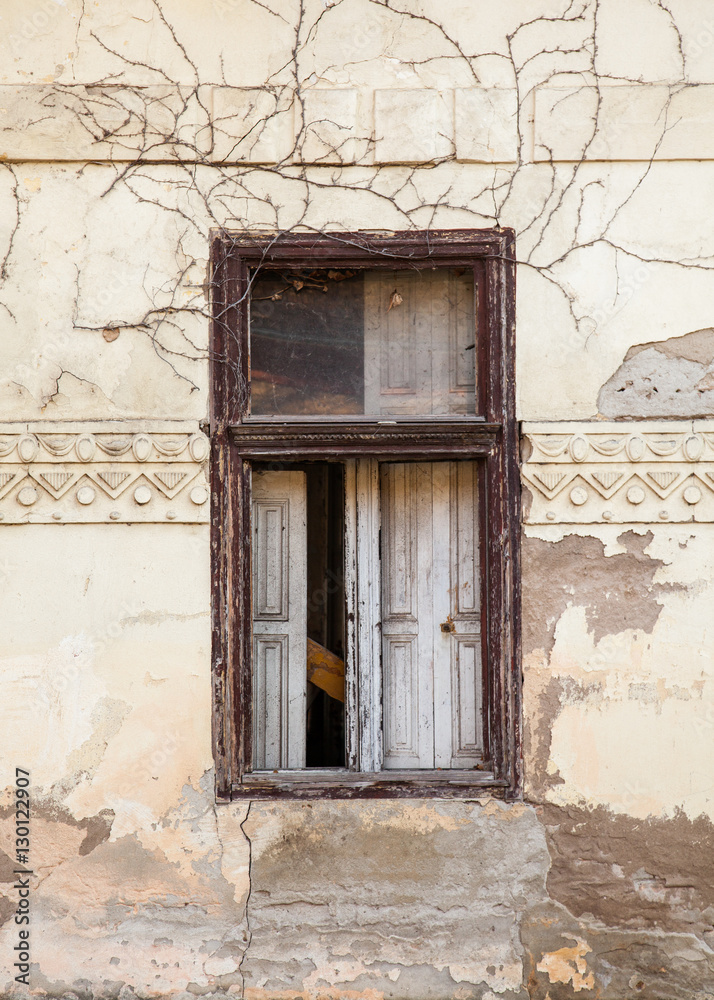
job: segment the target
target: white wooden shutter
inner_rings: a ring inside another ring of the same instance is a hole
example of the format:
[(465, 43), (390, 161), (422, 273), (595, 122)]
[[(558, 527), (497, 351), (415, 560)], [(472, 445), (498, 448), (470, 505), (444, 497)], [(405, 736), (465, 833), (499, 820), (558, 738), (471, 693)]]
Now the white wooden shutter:
[[(374, 415), (465, 414), (474, 412), (475, 388), (475, 332), (473, 278), (471, 273), (458, 275), (451, 269), (419, 272), (373, 272), (365, 274), (364, 320), (365, 338), (365, 413)], [(391, 307), (395, 290), (403, 300)]]
[[(475, 462), (444, 462), (440, 463), (387, 463), (381, 469), (382, 555), (382, 658), (384, 709), (384, 768), (470, 768), (480, 760), (483, 746), (477, 483)], [(441, 623), (447, 624), (451, 631), (442, 632)]]
[(306, 740), (306, 716), (307, 594), (306, 571), (307, 534), (306, 521), (306, 477), (304, 471), (253, 472), (252, 480), (253, 649), (254, 769), (305, 768)]

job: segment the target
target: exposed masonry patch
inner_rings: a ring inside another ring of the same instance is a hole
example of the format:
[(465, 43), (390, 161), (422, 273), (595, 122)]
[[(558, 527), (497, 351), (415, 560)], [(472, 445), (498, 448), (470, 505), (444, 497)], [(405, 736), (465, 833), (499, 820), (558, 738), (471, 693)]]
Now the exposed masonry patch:
[(714, 992), (714, 952), (692, 934), (663, 933), (659, 931), (610, 929), (589, 918), (576, 919), (561, 905), (551, 902), (534, 907), (525, 915), (521, 925), (521, 937), (526, 951), (524, 974), (530, 1000), (621, 1000), (641, 997), (645, 1000), (707, 1000)]
[(598, 400), (599, 411), (603, 416), (613, 418), (708, 417), (714, 414), (714, 329), (703, 329), (683, 336), (659, 342), (645, 343), (630, 348), (622, 364), (601, 389)]
[(589, 810), (571, 806), (566, 808), (549, 804), (538, 807), (538, 814), (545, 826), (552, 863), (547, 882), (550, 897), (566, 906), (575, 917), (591, 917), (613, 927), (644, 928), (695, 933), (710, 945), (714, 944), (714, 825), (704, 815), (692, 821), (681, 812), (672, 818), (635, 819), (626, 815), (614, 815), (602, 806)]
[(665, 562), (646, 555), (645, 550), (654, 537), (651, 531), (641, 535), (629, 529), (618, 536), (618, 541), (626, 546), (629, 551), (605, 557), (604, 543), (596, 538), (569, 534), (556, 543), (529, 537), (523, 537), (522, 559), (523, 573), (523, 647), (526, 654), (540, 648), (548, 654), (553, 650), (557, 622), (568, 606), (581, 606), (585, 608), (587, 622), (596, 643), (605, 635), (613, 635), (629, 629), (639, 629), (648, 633), (652, 631), (662, 610), (656, 598), (662, 594), (687, 588), (674, 584), (654, 584), (654, 576)]

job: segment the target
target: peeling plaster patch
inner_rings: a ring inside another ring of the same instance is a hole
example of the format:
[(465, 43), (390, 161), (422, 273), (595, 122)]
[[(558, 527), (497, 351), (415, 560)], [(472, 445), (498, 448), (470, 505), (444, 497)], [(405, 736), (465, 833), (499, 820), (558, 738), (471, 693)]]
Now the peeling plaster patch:
[(572, 983), (573, 991), (578, 992), (584, 989), (592, 990), (594, 986), (594, 977), (592, 972), (588, 972), (586, 955), (592, 950), (582, 938), (575, 937), (573, 947), (562, 947), (555, 951), (545, 953), (536, 967), (537, 971), (547, 973), (550, 983)]
[(534, 672), (529, 670), (527, 674), (526, 700), (529, 710), (524, 726), (525, 746), (525, 757), (528, 762), (526, 774), (529, 795), (539, 801), (550, 788), (565, 781), (551, 762), (552, 736), (552, 723), (562, 709), (564, 683), (559, 677), (550, 677), (538, 685), (537, 690), (533, 690), (536, 684)]
[(379, 828), (387, 827), (415, 834), (427, 834), (442, 830), (454, 832), (470, 824), (470, 817), (466, 815), (455, 815), (447, 810), (441, 810), (435, 803), (423, 804), (409, 802), (386, 809), (383, 803), (377, 804), (366, 800), (361, 807), (361, 822), (366, 828), (373, 824)]
[(95, 728), (91, 736), (67, 758), (67, 769), (73, 773), (81, 771), (88, 776), (93, 775), (101, 762), (111, 739), (119, 732), (123, 721), (130, 712), (130, 706), (122, 700), (104, 697), (95, 704), (90, 720)]
[(210, 614), (209, 610), (192, 613), (173, 613), (166, 611), (153, 611), (145, 610), (134, 616), (128, 616), (121, 619), (121, 626), (136, 625), (154, 625), (161, 624), (168, 621), (174, 622), (175, 621), (181, 622), (207, 618)]
[(78, 826), (86, 825), (87, 833), (79, 848), (79, 855), (83, 856), (90, 853), (98, 846), (106, 841), (110, 836), (113, 814), (112, 810), (105, 810), (96, 817), (89, 817), (79, 822)]
[(575, 805), (607, 806), (614, 812), (642, 819), (670, 816), (681, 810), (692, 819), (704, 814), (711, 816), (714, 811), (711, 780), (714, 752), (711, 737), (712, 726), (702, 715), (696, 716), (686, 703), (671, 697), (657, 706), (637, 705), (621, 697), (612, 697), (596, 708), (564, 704), (554, 723), (549, 766), (556, 768), (565, 782), (548, 791), (548, 800), (562, 806)]
[(637, 701), (647, 704), (657, 704), (660, 699), (658, 692), (657, 685), (651, 682), (642, 682), (638, 683), (630, 683), (628, 690), (628, 696), (630, 700)]
[[(8, 897), (0, 894), (0, 927), (9, 919), (11, 915), (15, 914), (17, 906), (17, 899)], [(15, 895), (13, 891), (13, 896)]]
[(552, 862), (547, 881), (550, 897), (566, 906), (575, 917), (589, 916), (611, 927), (642, 928), (694, 933), (700, 936), (714, 932), (714, 825), (704, 815), (692, 820), (680, 812), (670, 819), (650, 818), (643, 820), (615, 814), (602, 807), (591, 809), (545, 805), (537, 810), (546, 830)]
[(13, 882), (15, 879), (15, 864), (9, 855), (0, 849), (0, 882)]
[(714, 329), (708, 328), (666, 340), (637, 345), (630, 348), (625, 357), (625, 362), (644, 351), (654, 349), (669, 359), (673, 360), (682, 359), (708, 367), (714, 363)]
[[(40, 884), (58, 868), (75, 858), (88, 856), (109, 838), (114, 816), (111, 810), (105, 809), (96, 815), (77, 820), (60, 804), (48, 798), (37, 797), (33, 804), (32, 815), (33, 845), (32, 849), (33, 861), (32, 865)], [(17, 877), (12, 873), (13, 865), (8, 872), (2, 863), (4, 856), (11, 864), (11, 854), (14, 850), (14, 807), (0, 808), (0, 844), (6, 853), (0, 852), (0, 881), (12, 881)]]
[(631, 530), (620, 533), (617, 539), (628, 547), (625, 553), (606, 556), (604, 543), (600, 539), (582, 535), (566, 535), (557, 544), (526, 536), (523, 541), (523, 630), (524, 652), (542, 649), (549, 655), (554, 646), (556, 625), (568, 606), (585, 607), (588, 627), (593, 633), (594, 641), (630, 629), (639, 629), (647, 633), (652, 631), (662, 611), (657, 599), (662, 593), (685, 589), (674, 584), (654, 583), (655, 574), (664, 564), (663, 560), (652, 558), (645, 553), (654, 536), (651, 530), (643, 535)]
[[(193, 982), (199, 993), (212, 991), (210, 975), (218, 975), (223, 988), (242, 982), (238, 969), (246, 944), (243, 909), (234, 902), (234, 887), (218, 873), (202, 874), (180, 870), (160, 848), (145, 849), (134, 836), (100, 844), (87, 856), (76, 856), (55, 867), (33, 892), (36, 935), (51, 935), (52, 948), (42, 948), (42, 972), (51, 982), (72, 984), (83, 978), (94, 984), (97, 969), (109, 969), (111, 958), (120, 957), (119, 967), (125, 984), (141, 995), (176, 994)], [(207, 965), (217, 971), (208, 974)]]
[[(409, 998), (420, 1000), (481, 1000), (494, 995), (483, 983), (475, 984), (462, 981), (454, 969), (438, 969), (426, 964), (419, 964), (397, 967), (376, 963), (366, 969), (354, 963), (334, 962), (335, 971), (345, 972), (344, 980), (334, 979), (335, 984), (343, 981), (346, 986), (333, 985), (316, 971), (305, 982), (304, 992), (291, 992), (285, 996), (291, 1000), (296, 996), (305, 996), (307, 1000), (333, 996), (342, 1000), (352, 997), (375, 998), (379, 1000), (405, 1000)], [(504, 1000), (523, 996), (518, 987), (500, 989), (496, 988), (497, 994)], [(246, 997), (259, 997), (263, 1000), (273, 1000), (275, 993), (246, 989)], [(522, 964), (518, 961), (510, 971), (514, 981), (519, 980), (522, 973)], [(329, 968), (324, 972), (329, 976)]]
[(526, 953), (524, 972), (530, 1000), (623, 1000), (640, 996), (649, 1000), (706, 1000), (714, 990), (714, 952), (691, 934), (667, 934), (657, 931), (615, 930), (588, 919), (577, 920), (563, 907), (553, 902), (537, 906), (525, 914), (521, 927), (521, 934)]
[(189, 880), (195, 876), (222, 877), (233, 888), (234, 900), (242, 913), (250, 888), (249, 873), (250, 845), (242, 828), (249, 808), (247, 804), (216, 807), (214, 800), (214, 772), (211, 768), (203, 774), (197, 783), (184, 785), (179, 802), (162, 816), (158, 822), (149, 823), (137, 833), (140, 844), (147, 850), (161, 849), (168, 863)]
[[(700, 550), (681, 543), (689, 531), (667, 527), (641, 533), (610, 528), (593, 536), (543, 531), (553, 541), (530, 537), (525, 539), (523, 584), (525, 637), (524, 680), (526, 785), (531, 798), (566, 804), (608, 805), (614, 811), (634, 816), (673, 815), (680, 808), (690, 817), (711, 813), (711, 689), (710, 566)], [(689, 760), (698, 760), (698, 767), (689, 768)]]
[(707, 417), (714, 414), (714, 329), (703, 329), (683, 336), (634, 346), (628, 351), (622, 364), (601, 389), (598, 401), (599, 412), (604, 416), (618, 418), (632, 417), (643, 418), (670, 417)]
[[(91, 720), (93, 708), (107, 694), (105, 681), (95, 671), (95, 640), (86, 633), (65, 636), (53, 647), (48, 643), (43, 654), (27, 654), (4, 659), (4, 668), (0, 673), (0, 701), (7, 706), (3, 735), (8, 748), (16, 748), (34, 760), (33, 779), (37, 786), (47, 788), (57, 781), (60, 774), (65, 782), (78, 780), (76, 772), (70, 772), (68, 762), (93, 736), (95, 727)], [(28, 731), (27, 720), (28, 704), (33, 714), (33, 726)], [(13, 608), (17, 607), (17, 600), (11, 600)]]

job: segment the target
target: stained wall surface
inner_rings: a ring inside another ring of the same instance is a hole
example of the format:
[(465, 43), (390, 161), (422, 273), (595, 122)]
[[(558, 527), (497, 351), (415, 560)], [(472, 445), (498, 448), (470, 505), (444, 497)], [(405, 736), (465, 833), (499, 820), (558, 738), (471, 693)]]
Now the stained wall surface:
[[(0, 13), (0, 553), (1, 609), (0, 994), (29, 996), (16, 971), (15, 766), (31, 773), (31, 983), (32, 995), (75, 998), (228, 996), (360, 1000), (714, 998), (714, 537), (714, 152), (714, 14), (707, 0), (449, 0), (130, 0), (5, 0)], [(222, 226), (237, 232), (494, 228), (516, 230), (518, 418), (523, 421), (523, 800), (216, 803), (213, 784), (207, 442), (209, 232)]]

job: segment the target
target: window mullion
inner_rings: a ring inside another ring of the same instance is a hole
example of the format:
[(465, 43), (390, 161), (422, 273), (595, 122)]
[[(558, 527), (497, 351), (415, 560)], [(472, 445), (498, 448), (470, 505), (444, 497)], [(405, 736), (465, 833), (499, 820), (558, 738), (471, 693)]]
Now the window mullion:
[(356, 561), (355, 583), (357, 612), (356, 619), (358, 689), (356, 727), (359, 750), (359, 770), (367, 772), (382, 771), (382, 689), (380, 620), (381, 616), (381, 580), (379, 544), (380, 532), (379, 466), (377, 459), (363, 458), (355, 461)]
[(344, 463), (345, 513), (344, 564), (346, 626), (345, 647), (345, 713), (346, 765), (349, 771), (360, 770), (359, 692), (358, 659), (358, 637), (357, 538), (358, 529), (356, 474), (357, 460), (348, 458)]

